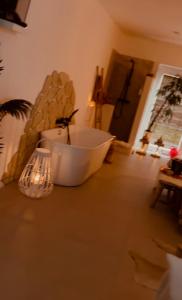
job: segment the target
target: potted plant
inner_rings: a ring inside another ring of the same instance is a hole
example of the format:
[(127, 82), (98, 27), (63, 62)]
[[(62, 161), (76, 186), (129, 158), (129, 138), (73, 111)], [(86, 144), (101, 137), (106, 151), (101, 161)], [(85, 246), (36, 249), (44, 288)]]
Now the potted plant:
[[(2, 120), (7, 114), (8, 114), (17, 119), (23, 119), (27, 117), (28, 115), (28, 113), (32, 107), (32, 105), (29, 101), (21, 99), (14, 99), (10, 100), (0, 103), (0, 124)], [(3, 143), (0, 143), (0, 149), (4, 148), (3, 147)], [(0, 72), (4, 69), (1, 65), (0, 67)], [(2, 60), (0, 60), (0, 65), (2, 62)], [(2, 136), (0, 139), (2, 140)]]
[[(149, 144), (150, 139), (153, 127), (156, 122), (162, 119), (165, 121), (166, 120), (170, 121), (172, 117), (173, 113), (173, 108), (181, 103), (182, 99), (182, 77), (178, 75), (176, 75), (165, 85), (161, 87), (157, 93), (157, 96), (161, 96), (162, 101), (161, 105), (157, 108), (157, 105), (155, 104), (149, 124), (147, 130), (146, 130), (144, 135), (140, 141), (141, 141), (143, 148), (145, 148), (145, 151), (141, 151), (143, 155), (144, 154), (146, 153), (146, 147), (143, 147)], [(140, 154), (140, 150), (136, 152)]]
[(182, 77), (177, 75), (170, 80), (170, 82), (162, 87), (161, 87), (157, 93), (157, 96), (161, 96), (163, 100), (161, 106), (157, 109), (154, 107), (151, 119), (147, 131), (152, 131), (153, 126), (158, 120), (163, 118), (164, 120), (166, 119), (170, 120), (172, 118), (173, 112), (173, 107), (180, 104), (182, 99)]

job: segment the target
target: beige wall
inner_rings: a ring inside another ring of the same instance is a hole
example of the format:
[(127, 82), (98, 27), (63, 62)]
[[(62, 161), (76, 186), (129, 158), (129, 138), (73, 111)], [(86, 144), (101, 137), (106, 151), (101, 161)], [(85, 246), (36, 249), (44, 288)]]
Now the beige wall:
[(171, 44), (166, 42), (157, 41), (157, 40), (148, 39), (141, 37), (130, 35), (125, 35), (125, 49), (123, 50), (125, 54), (155, 61), (156, 62), (163, 64), (172, 65), (182, 67), (182, 45)]
[[(84, 123), (87, 103), (92, 90), (95, 74), (96, 65), (107, 67), (113, 47), (122, 53), (123, 37), (121, 33), (102, 7), (96, 0), (68, 0), (64, 1), (56, 0), (32, 0), (27, 18), (28, 28), (16, 31), (9, 30), (1, 25), (0, 30), (1, 40), (0, 55), (3, 59), (5, 70), (1, 76), (0, 80), (1, 86), (1, 99), (20, 98), (29, 100), (33, 103), (41, 88), (46, 75), (52, 73), (53, 70), (63, 71), (69, 74), (70, 78), (73, 80), (76, 93), (76, 107), (80, 109), (77, 115), (77, 122)], [(3, 155), (0, 156), (0, 176), (5, 166), (17, 148), (20, 134), (22, 134), (24, 123), (9, 118), (10, 122), (4, 120), (1, 130), (5, 139), (6, 147)]]
[[(1, 99), (22, 98), (29, 100), (33, 103), (41, 88), (46, 75), (52, 73), (53, 70), (63, 71), (69, 74), (74, 83), (76, 94), (76, 107), (81, 109), (77, 115), (77, 122), (84, 123), (86, 118), (86, 110), (88, 99), (91, 94), (94, 80), (96, 65), (104, 66), (106, 70), (108, 64), (110, 55), (113, 48), (123, 54), (136, 56), (141, 58), (153, 60), (161, 63), (182, 66), (182, 48), (178, 46), (131, 36), (124, 36), (112, 21), (110, 17), (96, 0), (68, 0), (64, 1), (56, 0), (32, 0), (27, 18), (28, 28), (16, 31), (12, 31), (1, 25), (0, 26), (0, 59), (2, 56), (5, 69), (0, 78)], [(14, 120), (7, 118), (2, 125), (0, 135), (5, 137), (4, 141), (6, 145), (3, 155), (0, 155), (0, 177), (5, 167), (18, 146), (19, 138), (23, 131), (24, 126), (23, 122)]]

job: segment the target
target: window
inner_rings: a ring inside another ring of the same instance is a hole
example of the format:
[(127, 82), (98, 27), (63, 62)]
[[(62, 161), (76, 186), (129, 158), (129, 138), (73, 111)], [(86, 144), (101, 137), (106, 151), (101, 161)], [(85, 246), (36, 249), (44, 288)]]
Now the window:
[[(168, 119), (160, 118), (156, 122), (153, 128), (153, 132), (151, 140), (151, 144), (152, 142), (154, 144), (156, 140), (162, 136), (165, 146), (165, 148), (169, 148), (172, 146), (176, 146), (179, 144), (182, 134), (182, 102), (181, 105), (174, 106), (172, 109), (173, 111), (172, 118)], [(172, 81), (173, 76), (165, 74), (162, 79), (160, 89), (163, 85), (164, 86), (170, 82), (171, 79)], [(158, 109), (164, 99), (159, 96), (156, 99), (155, 108), (154, 106), (154, 111)]]

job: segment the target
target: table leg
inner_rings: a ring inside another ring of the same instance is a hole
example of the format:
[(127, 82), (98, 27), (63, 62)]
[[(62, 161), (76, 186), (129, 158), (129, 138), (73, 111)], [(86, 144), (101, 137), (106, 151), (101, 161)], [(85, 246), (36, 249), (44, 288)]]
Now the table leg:
[(155, 196), (150, 205), (151, 208), (155, 208), (156, 205), (161, 195), (163, 188), (162, 184), (159, 183), (157, 187), (156, 188), (155, 192)]
[(176, 190), (177, 198), (178, 202), (179, 200), (179, 205), (180, 209), (179, 207), (178, 218), (178, 223), (180, 227), (181, 230), (182, 228), (182, 199), (181, 198), (182, 194), (182, 190), (178, 190), (177, 192)]

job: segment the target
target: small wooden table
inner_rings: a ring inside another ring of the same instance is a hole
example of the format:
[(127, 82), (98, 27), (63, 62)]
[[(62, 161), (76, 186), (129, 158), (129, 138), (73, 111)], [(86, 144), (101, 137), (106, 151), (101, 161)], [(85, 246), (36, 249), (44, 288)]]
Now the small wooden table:
[(170, 197), (171, 192), (174, 192), (175, 196), (178, 198), (179, 204), (178, 217), (179, 217), (178, 221), (180, 226), (182, 226), (182, 177), (178, 176), (170, 175), (166, 173), (164, 173), (163, 169), (159, 171), (157, 181), (157, 186), (155, 189), (155, 196), (151, 204), (151, 207), (154, 208), (159, 200), (163, 189), (168, 189), (167, 198), (171, 198)]

